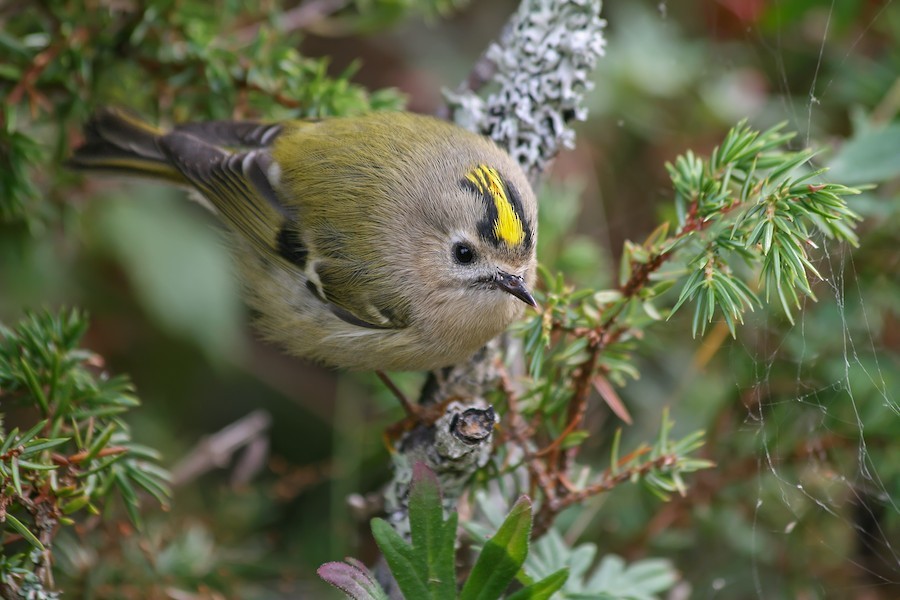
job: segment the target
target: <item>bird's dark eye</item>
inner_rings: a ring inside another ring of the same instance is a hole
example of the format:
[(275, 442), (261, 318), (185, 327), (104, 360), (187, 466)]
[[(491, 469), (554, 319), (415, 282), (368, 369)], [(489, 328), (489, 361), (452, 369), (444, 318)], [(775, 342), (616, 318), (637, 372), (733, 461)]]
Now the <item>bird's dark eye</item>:
[(454, 245), (453, 251), (455, 260), (460, 264), (469, 264), (473, 262), (475, 258), (475, 253), (468, 244), (458, 243)]

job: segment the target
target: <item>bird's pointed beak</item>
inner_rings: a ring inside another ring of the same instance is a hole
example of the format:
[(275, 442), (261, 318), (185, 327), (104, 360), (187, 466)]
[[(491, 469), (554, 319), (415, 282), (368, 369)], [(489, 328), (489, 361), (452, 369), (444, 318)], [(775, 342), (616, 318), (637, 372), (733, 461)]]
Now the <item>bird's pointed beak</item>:
[(497, 287), (517, 298), (529, 305), (533, 307), (537, 307), (537, 303), (526, 286), (523, 278), (519, 276), (507, 273), (503, 271), (499, 271), (495, 279), (495, 283)]

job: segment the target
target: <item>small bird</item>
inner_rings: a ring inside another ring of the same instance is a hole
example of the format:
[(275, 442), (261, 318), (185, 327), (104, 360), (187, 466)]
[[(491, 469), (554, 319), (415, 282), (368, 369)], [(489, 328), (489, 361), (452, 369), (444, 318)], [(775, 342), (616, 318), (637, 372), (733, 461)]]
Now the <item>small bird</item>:
[(255, 311), (262, 334), (295, 355), (347, 370), (430, 370), (463, 362), (522, 315), (526, 305), (537, 306), (531, 292), (536, 266), (537, 207), (534, 194), (519, 165), (488, 139), (431, 117), (399, 112), (309, 121), (264, 122), (220, 121), (185, 123), (165, 132), (121, 110), (107, 108), (98, 112), (85, 126), (85, 140), (68, 162), (72, 167), (160, 179), (192, 189), (194, 196), (226, 224), (248, 304)]

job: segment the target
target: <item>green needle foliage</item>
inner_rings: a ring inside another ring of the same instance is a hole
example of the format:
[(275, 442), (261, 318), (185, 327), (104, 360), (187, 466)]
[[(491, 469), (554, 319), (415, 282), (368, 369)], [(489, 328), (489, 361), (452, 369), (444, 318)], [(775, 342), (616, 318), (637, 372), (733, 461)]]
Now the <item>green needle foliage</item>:
[[(0, 35), (0, 96), (5, 100), (0, 106), (0, 224), (23, 224), (32, 231), (52, 220), (53, 204), (40, 199), (33, 169), (64, 157), (71, 146), (69, 137), (99, 104), (123, 105), (148, 116), (159, 116), (161, 107), (176, 120), (264, 115), (269, 119), (356, 114), (372, 109), (399, 108), (402, 98), (393, 90), (371, 92), (350, 82), (356, 68), (350, 68), (335, 78), (328, 75), (328, 58), (306, 58), (297, 51), (298, 32), (284, 31), (269, 19), (270, 6), (231, 2), (195, 2), (188, 5), (172, 0), (154, 0), (120, 8), (108, 3), (60, 2), (39, 2), (40, 9), (8, 11), (3, 17), (3, 31)], [(373, 15), (390, 13), (393, 19), (410, 13), (415, 6), (362, 2), (357, 11), (348, 11), (340, 21), (348, 28), (360, 27)], [(439, 1), (426, 9), (449, 9), (448, 2)]]
[(15, 593), (42, 590), (41, 584), (50, 567), (52, 542), (60, 526), (72, 525), (84, 515), (97, 514), (116, 497), (120, 498), (132, 523), (140, 525), (141, 492), (165, 505), (169, 495), (167, 473), (159, 467), (157, 451), (133, 442), (122, 416), (139, 405), (130, 381), (123, 376), (109, 377), (102, 369), (102, 358), (78, 346), (87, 328), (87, 319), (77, 311), (63, 311), (56, 315), (48, 312), (29, 314), (12, 329), (0, 324), (0, 398), (7, 419), (29, 423), (26, 432), (5, 422), (0, 428), (0, 547), (4, 549), (0, 563), (0, 590), (6, 598)]
[(690, 274), (671, 313), (688, 301), (694, 302), (693, 333), (702, 333), (719, 311), (733, 336), (736, 322), (743, 323), (743, 312), (760, 304), (758, 296), (737, 272), (742, 265), (759, 272), (759, 285), (764, 289), (767, 303), (774, 291), (787, 318), (793, 323), (792, 310), (800, 307), (800, 294), (815, 299), (807, 274), (822, 278), (808, 257), (808, 250), (817, 248), (814, 238), (820, 236), (859, 245), (852, 226), (862, 218), (847, 207), (844, 196), (858, 194), (859, 190), (838, 184), (820, 182), (826, 169), (813, 170), (806, 167), (815, 154), (808, 150), (793, 152), (782, 148), (795, 134), (782, 132), (784, 123), (762, 133), (755, 132), (742, 122), (728, 133), (722, 144), (714, 149), (709, 159), (704, 161), (689, 152), (667, 167), (674, 186), (679, 233), (649, 251), (660, 257), (680, 249), (688, 258), (684, 261)]
[[(741, 123), (705, 158), (688, 151), (667, 166), (673, 189), (670, 218), (640, 243), (625, 242), (617, 280), (604, 289), (570, 282), (597, 279), (601, 252), (593, 240), (559, 240), (555, 262), (547, 220), (577, 220), (577, 206), (566, 216), (563, 204), (542, 201), (541, 259), (554, 269), (542, 269), (541, 313), (522, 325), (528, 373), (496, 391), (492, 399), (503, 416), (494, 460), (475, 482), (498, 485), (505, 497), (475, 494), (480, 511), (496, 510), (490, 527), (464, 522), (480, 549), (470, 568), (456, 569), (457, 514), (444, 517), (434, 476), (419, 470), (409, 498), (411, 540), (402, 539), (385, 520), (373, 520), (372, 532), (400, 589), (410, 598), (626, 598), (657, 598), (679, 578), (668, 562), (650, 559), (629, 563), (610, 553), (595, 561), (598, 546), (566, 542), (554, 526), (560, 512), (629, 482), (640, 482), (663, 500), (688, 492), (686, 475), (713, 465), (697, 455), (705, 441), (700, 430), (677, 438), (667, 411), (653, 440), (631, 444), (612, 432), (608, 463), (583, 467), (578, 454), (592, 434), (584, 420), (589, 397), (598, 394), (619, 417), (629, 417), (614, 388), (640, 375), (634, 357), (646, 331), (690, 306), (695, 337), (715, 322), (735, 335), (747, 312), (770, 302), (790, 321), (821, 278), (817, 247), (824, 239), (858, 244), (854, 227), (859, 218), (845, 200), (858, 190), (826, 180), (827, 174), (809, 165), (816, 152), (788, 148), (792, 137), (781, 125), (760, 133)], [(152, 1), (136, 3), (37, 2), (35, 9), (1, 8), (0, 57), (0, 240), (4, 248), (70, 236), (79, 195), (71, 174), (50, 167), (66, 156), (85, 118), (100, 104), (124, 105), (158, 122), (243, 117), (275, 119), (343, 115), (402, 106), (402, 97), (391, 89), (371, 92), (351, 82), (354, 68), (329, 76), (327, 58), (310, 58), (297, 51), (304, 24), (287, 25), (310, 4), (332, 7), (321, 16), (331, 33), (371, 32), (411, 14), (436, 16), (464, 3), (459, 0), (360, 0), (301, 4), (288, 10), (275, 3)], [(87, 326), (85, 316), (76, 312), (31, 313), (18, 325), (0, 330), (0, 597), (53, 598), (52, 560), (76, 573), (78, 561), (59, 560), (66, 541), (56, 533), (99, 513), (101, 525), (115, 521), (119, 499), (132, 523), (139, 524), (142, 499), (168, 502), (167, 482), (154, 451), (133, 442), (123, 417), (138, 404), (127, 378), (105, 376), (102, 358), (79, 347)], [(866, 439), (883, 473), (897, 480), (889, 455), (894, 406), (885, 401), (891, 381), (854, 392), (878, 401), (883, 413), (854, 414), (863, 401), (828, 408), (825, 427), (801, 427), (798, 404), (773, 395), (766, 413), (773, 424), (793, 424), (791, 444), (805, 452), (818, 440), (825, 449), (862, 436), (861, 419), (866, 421)], [(169, 585), (157, 563), (169, 562), (171, 571), (191, 571), (192, 561), (215, 555), (216, 535), (189, 531), (170, 546), (125, 538), (118, 549), (99, 541), (93, 547), (106, 571), (76, 575), (102, 581), (86, 595), (130, 579), (137, 598), (151, 585)], [(897, 124), (861, 136), (845, 146), (834, 179), (855, 184), (896, 175)], [(323, 565), (320, 575), (353, 598), (384, 599), (388, 596), (362, 562), (351, 560)], [(867, 238), (873, 272), (891, 274), (894, 239), (885, 232), (880, 242)], [(836, 386), (823, 361), (807, 408), (815, 413), (832, 399), (814, 397)], [(809, 345), (824, 349), (833, 342), (834, 321), (808, 328)], [(872, 301), (889, 316), (897, 293), (887, 284)], [(779, 527), (763, 520), (752, 532), (761, 538)], [(729, 512), (766, 516), (733, 500)], [(69, 254), (59, 251), (52, 258), (65, 270)], [(154, 564), (139, 578), (132, 575), (142, 566), (138, 557)], [(199, 577), (184, 589), (211, 589)], [(226, 569), (210, 559), (210, 579)], [(843, 472), (857, 468), (854, 447)], [(799, 377), (792, 366), (782, 380), (792, 383)], [(847, 355), (838, 353), (837, 369), (844, 370)], [(728, 531), (728, 521), (719, 518), (714, 529)], [(135, 239), (127, 236), (122, 246), (136, 250)], [(509, 481), (528, 480), (524, 491)], [(878, 363), (857, 366), (881, 372)], [(753, 555), (754, 569), (766, 562)], [(829, 550), (846, 544), (828, 541)]]
[[(785, 147), (794, 135), (782, 131), (782, 124), (760, 134), (742, 122), (731, 129), (706, 160), (689, 151), (667, 166), (674, 190), (674, 223), (664, 222), (641, 244), (626, 241), (620, 264), (618, 288), (602, 290), (574, 288), (560, 275), (541, 269), (546, 291), (538, 297), (544, 309), (521, 327), (531, 380), (524, 393), (516, 396), (508, 385), (495, 400), (511, 413), (509, 444), (500, 454), (520, 457), (506, 471), (524, 466), (539, 489), (538, 532), (546, 531), (556, 514), (568, 506), (608, 490), (622, 480), (641, 479), (659, 497), (686, 491), (681, 475), (711, 466), (709, 462), (687, 456), (701, 447), (702, 431), (676, 442), (668, 439), (671, 424), (666, 413), (654, 447), (643, 445), (619, 459), (617, 437), (608, 470), (576, 488), (568, 484), (578, 449), (590, 435), (583, 425), (588, 399), (594, 389), (626, 421), (630, 420), (613, 387), (639, 375), (632, 356), (647, 328), (673, 315), (683, 304), (694, 303), (692, 333), (701, 335), (719, 314), (733, 336), (746, 311), (762, 304), (756, 289), (764, 289), (767, 302), (774, 293), (789, 321), (802, 296), (814, 298), (809, 276), (821, 278), (808, 251), (818, 248), (815, 239), (834, 239), (857, 245), (853, 227), (860, 217), (848, 208), (844, 197), (860, 192), (847, 186), (820, 180), (825, 170), (808, 168), (813, 151), (792, 151)], [(664, 294), (677, 285), (682, 291), (669, 310), (661, 307), (671, 300)]]

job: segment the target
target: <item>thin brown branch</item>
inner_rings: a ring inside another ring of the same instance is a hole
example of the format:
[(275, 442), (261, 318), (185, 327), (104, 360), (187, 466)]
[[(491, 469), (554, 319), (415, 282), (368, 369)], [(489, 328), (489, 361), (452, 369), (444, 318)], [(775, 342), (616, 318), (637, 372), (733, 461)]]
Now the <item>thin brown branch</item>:
[(35, 56), (30, 66), (10, 93), (7, 99), (7, 105), (13, 106), (19, 103), (23, 95), (27, 94), (29, 99), (29, 105), (32, 117), (36, 116), (38, 104), (48, 112), (53, 108), (44, 95), (35, 90), (35, 85), (42, 74), (63, 50), (73, 45), (77, 45), (88, 39), (89, 31), (84, 27), (79, 27), (68, 37), (59, 39)]
[[(212, 469), (221, 467), (243, 448), (253, 448), (254, 442), (261, 439), (265, 441), (265, 435), (271, 425), (271, 416), (263, 410), (256, 410), (212, 435), (203, 439), (172, 469), (171, 480), (173, 487), (181, 485)], [(258, 469), (261, 463), (257, 461), (255, 468)]]
[[(342, 9), (349, 4), (348, 0), (309, 0), (292, 9), (280, 14), (278, 20), (273, 26), (282, 35), (308, 28)], [(269, 24), (258, 22), (235, 31), (234, 36), (240, 45), (247, 45), (255, 39), (262, 27)]]
[[(531, 426), (525, 422), (518, 404), (518, 399), (509, 377), (505, 370), (501, 368), (499, 374), (499, 383), (507, 399), (510, 437), (515, 441), (525, 456), (525, 463), (527, 467), (532, 487), (538, 486), (544, 498), (555, 498), (555, 478), (550, 476), (542, 459), (530, 450), (532, 445), (529, 441)], [(534, 488), (529, 493), (534, 496)]]
[[(588, 357), (574, 370), (573, 395), (568, 405), (566, 427), (548, 446), (529, 454), (528, 469), (533, 478), (539, 472), (542, 479), (539, 485), (544, 498), (535, 516), (534, 538), (544, 533), (558, 513), (569, 506), (610, 490), (633, 477), (644, 475), (652, 469), (671, 465), (674, 457), (667, 455), (634, 468), (611, 475), (608, 471), (599, 482), (582, 489), (575, 489), (569, 479), (569, 472), (578, 454), (579, 446), (564, 451), (562, 447), (566, 437), (582, 426), (602, 353), (629, 331), (627, 327), (618, 325), (618, 321), (628, 303), (622, 301), (596, 328), (579, 328), (563, 331), (564, 335), (586, 338), (588, 342)], [(628, 279), (618, 288), (625, 300), (637, 297), (650, 281), (651, 277), (674, 254), (670, 251), (652, 255), (647, 261), (633, 261)], [(675, 235), (676, 240), (703, 229), (707, 224), (698, 216), (697, 203), (693, 202), (683, 225)], [(513, 423), (519, 416), (514, 403), (509, 405)], [(632, 460), (633, 455), (622, 460)]]
[(565, 478), (560, 479), (561, 485), (566, 491), (558, 497), (544, 500), (535, 516), (532, 534), (533, 539), (539, 538), (549, 529), (557, 515), (566, 508), (600, 494), (608, 492), (616, 487), (629, 481), (636, 477), (641, 477), (655, 469), (665, 468), (675, 464), (677, 457), (672, 455), (664, 455), (648, 462), (613, 474), (608, 470), (604, 472), (599, 481), (582, 489), (577, 489)]
[[(67, 457), (57, 454), (53, 454), (51, 458), (56, 463), (62, 466), (67, 466), (83, 462), (89, 456), (90, 451), (86, 449)], [(119, 446), (109, 446), (98, 451), (94, 458), (102, 458), (115, 455), (123, 454), (128, 452), (128, 448)]]

